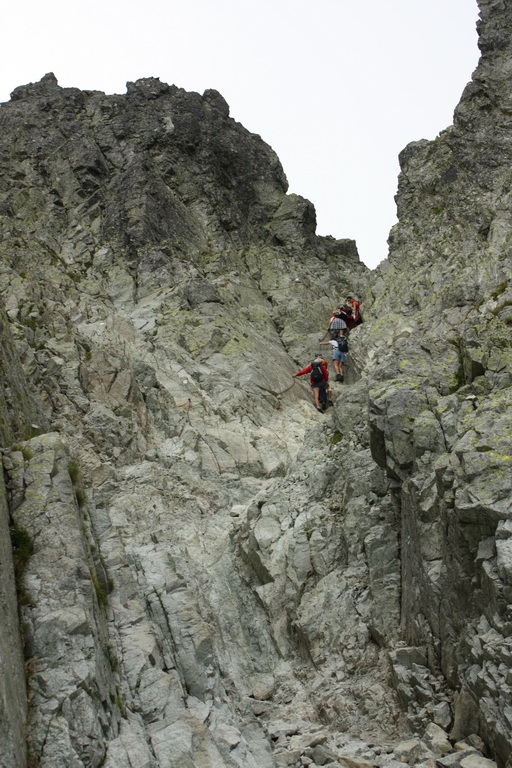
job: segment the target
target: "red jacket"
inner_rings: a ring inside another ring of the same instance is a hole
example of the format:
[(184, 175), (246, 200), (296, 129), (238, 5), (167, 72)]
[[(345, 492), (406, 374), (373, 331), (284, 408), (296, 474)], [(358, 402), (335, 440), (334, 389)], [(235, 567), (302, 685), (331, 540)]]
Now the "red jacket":
[(339, 312), (339, 314), (345, 322), (349, 330), (351, 330), (358, 324), (354, 317), (353, 313), (347, 314), (346, 310), (348, 307), (348, 305), (344, 305), (344, 306)]
[(356, 299), (352, 299), (350, 303), (352, 307), (354, 321), (356, 325), (359, 324), (360, 318), (360, 304)]
[[(325, 359), (321, 365), (324, 376), (324, 381), (328, 381), (329, 377), (327, 361)], [(299, 372), (294, 375), (296, 376), (300, 376), (311, 372), (313, 367), (310, 363), (306, 368)], [(312, 386), (315, 382), (312, 381), (310, 376), (310, 383)]]

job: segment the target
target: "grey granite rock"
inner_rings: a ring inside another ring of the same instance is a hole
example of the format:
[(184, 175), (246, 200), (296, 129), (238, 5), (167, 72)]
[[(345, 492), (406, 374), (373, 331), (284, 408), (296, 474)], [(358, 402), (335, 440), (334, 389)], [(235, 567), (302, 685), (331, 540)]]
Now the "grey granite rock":
[[(401, 153), (397, 224), (390, 235), (390, 258), (372, 275), (360, 264), (353, 241), (316, 237), (314, 205), (298, 195), (288, 195), (285, 175), (272, 149), (229, 117), (229, 106), (214, 89), (195, 95), (150, 77), (128, 84), (126, 96), (61, 88), (53, 75), (18, 89), (0, 111), (0, 280), (2, 353), (0, 425), (10, 521), (25, 526), (35, 543), (23, 579), (28, 599), (21, 609), (28, 664), (30, 757), (43, 766), (191, 766), (217, 767), (330, 764), (334, 766), (461, 765), (465, 760), (510, 762), (511, 457), (510, 248), (510, 11), (504, 3), (480, 0), (480, 64), (455, 113), (455, 123), (432, 142), (416, 141)], [(306, 381), (290, 376), (313, 358), (333, 307), (349, 292), (364, 298), (364, 324), (351, 333), (346, 383), (333, 383), (333, 409), (317, 414)], [(0, 697), (6, 715), (5, 742), (23, 762), (24, 698), (11, 695), (22, 666), (15, 642), (8, 652), (18, 659)], [(15, 630), (12, 580), (8, 579), (2, 610)]]

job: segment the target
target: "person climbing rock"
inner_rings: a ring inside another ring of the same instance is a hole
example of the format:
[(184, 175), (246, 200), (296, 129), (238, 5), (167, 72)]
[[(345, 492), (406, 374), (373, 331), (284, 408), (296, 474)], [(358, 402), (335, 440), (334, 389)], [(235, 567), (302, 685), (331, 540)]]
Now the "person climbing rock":
[(320, 341), (320, 345), (331, 345), (332, 349), (332, 353), (333, 365), (335, 373), (335, 380), (338, 382), (344, 382), (344, 377), (343, 364), (345, 361), (345, 356), (348, 349), (348, 344), (345, 330), (340, 330), (337, 338), (326, 341)]
[(332, 405), (331, 393), (328, 389), (328, 382), (329, 376), (327, 362), (323, 356), (319, 355), (304, 369), (291, 375), (296, 377), (310, 373), (310, 383), (313, 393), (315, 406), (319, 412), (323, 412), (328, 405)]
[(342, 308), (337, 308), (330, 319), (328, 328), (328, 332), (332, 339), (336, 338), (340, 330), (347, 330), (347, 324), (344, 318), (340, 314)]
[(353, 315), (353, 309), (349, 304), (345, 303), (337, 310), (337, 317), (341, 319), (345, 322), (347, 333), (354, 328), (356, 324)]
[(360, 310), (361, 305), (356, 299), (349, 295), (346, 299), (346, 306), (352, 309), (352, 315), (354, 327), (362, 323), (362, 316)]

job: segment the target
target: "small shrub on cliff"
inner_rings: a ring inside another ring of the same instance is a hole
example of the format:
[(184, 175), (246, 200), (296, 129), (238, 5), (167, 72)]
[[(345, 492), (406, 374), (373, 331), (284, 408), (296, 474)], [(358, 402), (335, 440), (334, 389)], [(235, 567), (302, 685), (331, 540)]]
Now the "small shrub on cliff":
[(108, 604), (108, 598), (107, 594), (101, 585), (95, 571), (92, 567), (90, 570), (91, 580), (95, 591), (99, 606), (102, 608), (106, 608)]
[(79, 509), (81, 509), (86, 505), (87, 501), (87, 497), (86, 493), (83, 488), (79, 487), (75, 488), (75, 495), (76, 499)]
[(67, 467), (70, 478), (74, 486), (78, 484), (80, 479), (80, 471), (78, 463), (71, 459), (68, 463)]
[(29, 447), (25, 445), (14, 445), (13, 447), (13, 451), (17, 451), (21, 452), (23, 457), (24, 461), (29, 461), (33, 458), (33, 454)]
[(508, 286), (508, 282), (503, 282), (497, 286), (491, 294), (492, 298), (495, 300), (497, 300), (499, 296), (503, 293), (504, 293)]
[(79, 464), (74, 460), (70, 460), (67, 467), (69, 475), (75, 491), (75, 495), (78, 506), (81, 510), (87, 502), (87, 498), (86, 493), (81, 484), (81, 476)]
[(508, 300), (506, 300), (500, 304), (496, 305), (498, 306), (493, 310), (491, 312), (492, 315), (495, 316), (499, 315), (504, 309), (512, 305), (512, 301)]
[(23, 586), (23, 576), (29, 559), (34, 551), (34, 547), (32, 539), (24, 527), (14, 524), (9, 528), (11, 541), (15, 580), (19, 602), (26, 605), (30, 599)]

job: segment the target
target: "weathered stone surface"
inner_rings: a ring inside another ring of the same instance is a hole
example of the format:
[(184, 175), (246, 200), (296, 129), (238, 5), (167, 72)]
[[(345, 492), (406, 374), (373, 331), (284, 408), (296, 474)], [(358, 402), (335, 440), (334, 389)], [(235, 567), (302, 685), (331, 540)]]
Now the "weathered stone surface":
[(40, 401), (30, 381), (27, 381), (16, 350), (15, 343), (5, 312), (0, 307), (0, 390), (5, 406), (0, 409), (0, 445), (9, 445), (16, 439), (29, 437), (46, 428), (47, 424), (42, 411)]
[(430, 748), (436, 756), (442, 756), (452, 752), (452, 746), (445, 731), (439, 726), (431, 722), (427, 727), (422, 737), (422, 739)]
[[(453, 738), (461, 738), (475, 729), (505, 764), (510, 755), (509, 682), (504, 674), (509, 654), (508, 522), (510, 515), (510, 330), (506, 322), (510, 295), (510, 252), (505, 242), (512, 224), (501, 194), (510, 159), (509, 126), (502, 121), (502, 107), (509, 102), (509, 42), (505, 43), (502, 31), (511, 25), (510, 9), (501, 4), (482, 2), (479, 28), (482, 59), (455, 112), (455, 124), (433, 142), (421, 141), (408, 146), (402, 154), (398, 197), (399, 223), (391, 233), (389, 261), (377, 270), (366, 318), (371, 320), (353, 335), (352, 352), (363, 375), (370, 380), (370, 434), (372, 455), (397, 488), (401, 551), (401, 621), (406, 643), (425, 648), (429, 671), (444, 674), (450, 686), (461, 692), (453, 701)], [(421, 717), (435, 693), (425, 668), (414, 682), (404, 666), (396, 679), (405, 702)], [(443, 725), (449, 727), (446, 706)]]
[[(25, 523), (40, 542), (26, 577), (35, 604), (24, 609), (34, 670), (28, 684), (35, 711), (31, 721), (31, 746), (40, 764), (124, 765), (128, 754), (145, 766), (190, 759), (222, 765), (273, 765), (258, 717), (268, 716), (268, 707), (286, 715), (289, 702), (281, 688), (305, 699), (303, 713), (309, 721), (315, 712), (292, 668), (278, 675), (279, 654), (261, 604), (241, 576), (229, 535), (232, 526), (250, 501), (286, 470), (302, 442), (305, 429), (321, 419), (312, 408), (307, 386), (290, 379), (297, 364), (289, 354), (294, 344), (300, 358), (316, 353), (318, 332), (341, 291), (361, 287), (366, 270), (352, 241), (316, 237), (313, 204), (286, 192), (287, 182), (278, 160), (269, 146), (229, 118), (229, 109), (219, 93), (190, 94), (151, 77), (128, 85), (126, 97), (61, 88), (52, 74), (41, 81), (15, 90), (11, 103), (2, 106), (2, 169), (0, 290), (15, 340), (3, 356), (23, 369), (41, 395), (45, 414), (55, 432), (21, 451), (11, 449), (4, 458), (10, 481), (10, 512)], [(21, 370), (1, 383), (20, 393), (20, 425), (30, 417)], [(310, 556), (324, 571), (336, 548), (326, 557), (318, 540)], [(304, 301), (315, 289), (315, 305), (307, 315), (308, 349), (304, 349)], [(61, 554), (65, 561), (56, 569), (56, 542), (65, 542)], [(10, 444), (15, 430), (6, 423), (2, 442)], [(309, 555), (297, 549), (297, 563), (306, 569)], [(274, 537), (261, 525), (261, 544)], [(63, 467), (75, 465), (73, 483)], [(70, 603), (58, 598), (65, 585)]]
[[(13, 408), (0, 417), (10, 516), (29, 530), (36, 546), (24, 577), (29, 600), (21, 610), (29, 662), (30, 738), (33, 759), (45, 766), (197, 766), (220, 768), (314, 765), (396, 768), (401, 762), (430, 768), (495, 757), (504, 766), (511, 756), (511, 513), (510, 200), (510, 11), (504, 4), (480, 0), (482, 60), (455, 113), (455, 124), (432, 142), (415, 142), (402, 152), (398, 199), (399, 222), (390, 235), (390, 259), (369, 277), (351, 241), (316, 237), (314, 207), (298, 195), (287, 195), (285, 175), (271, 147), (236, 123), (219, 93), (190, 94), (151, 77), (129, 84), (123, 97), (59, 87), (54, 75), (18, 89), (0, 111), (0, 296), (6, 311), (0, 329), (5, 360), (0, 383)], [(334, 408), (322, 416), (313, 409), (307, 383), (290, 376), (312, 358), (332, 307), (348, 292), (365, 296), (365, 324), (351, 333), (346, 384), (333, 383)], [(19, 755), (23, 700), (11, 712)], [(53, 431), (33, 438), (32, 422)], [(43, 402), (36, 408), (25, 379)]]
[(23, 469), (23, 498), (13, 514), (15, 524), (25, 529), (34, 543), (34, 551), (27, 564), (24, 580), (29, 599), (22, 612), (27, 649), (32, 660), (29, 682), (32, 711), (30, 741), (33, 752), (39, 755), (41, 765), (58, 765), (72, 754), (77, 761), (96, 763), (102, 759), (105, 751), (102, 728), (115, 734), (117, 726), (115, 717), (106, 714), (102, 704), (108, 702), (115, 692), (106, 649), (99, 646), (99, 640), (106, 630), (102, 614), (104, 593), (100, 585), (86, 539), (82, 533), (79, 508), (68, 468), (68, 457), (57, 435), (50, 433), (25, 442), (23, 452), (12, 455), (12, 463), (8, 466), (8, 478), (18, 465)]
[(488, 759), (481, 756), (477, 754), (473, 754), (463, 758), (460, 762), (461, 768), (495, 768), (496, 764), (494, 761)]
[(0, 764), (6, 768), (16, 768), (26, 763), (26, 751), (25, 724), (27, 713), (27, 703), (25, 691), (25, 674), (23, 652), (18, 615), (18, 608), (9, 530), (9, 516), (3, 476), (0, 480), (0, 646), (0, 678), (3, 682), (0, 686)]
[(369, 768), (377, 763), (374, 762), (358, 758), (343, 756), (338, 755), (336, 762), (344, 768)]
[(475, 749), (467, 746), (463, 749), (456, 749), (456, 751), (449, 754), (443, 757), (438, 757), (437, 760), (438, 765), (442, 768), (452, 768), (452, 766), (460, 766), (461, 761), (466, 757), (476, 753)]

